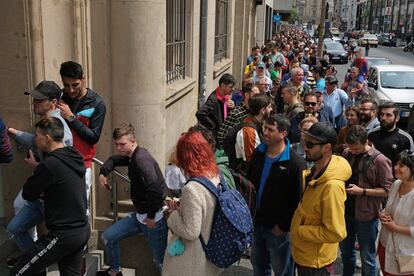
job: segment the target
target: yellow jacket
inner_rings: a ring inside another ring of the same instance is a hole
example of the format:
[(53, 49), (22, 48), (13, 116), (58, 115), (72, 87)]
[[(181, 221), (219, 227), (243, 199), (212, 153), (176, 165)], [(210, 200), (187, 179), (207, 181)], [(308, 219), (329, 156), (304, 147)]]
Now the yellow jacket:
[[(296, 263), (305, 267), (320, 268), (330, 264), (336, 260), (338, 253), (338, 243), (346, 237), (346, 230), (344, 214), (344, 203), (346, 199), (345, 181), (349, 179), (352, 173), (351, 168), (346, 160), (339, 156), (332, 156), (331, 160), (322, 176), (317, 179), (311, 180), (306, 188), (304, 187), (303, 197), (296, 210), (291, 225), (291, 238), (292, 256)], [(310, 169), (304, 171), (303, 175), (303, 179), (311, 173)]]

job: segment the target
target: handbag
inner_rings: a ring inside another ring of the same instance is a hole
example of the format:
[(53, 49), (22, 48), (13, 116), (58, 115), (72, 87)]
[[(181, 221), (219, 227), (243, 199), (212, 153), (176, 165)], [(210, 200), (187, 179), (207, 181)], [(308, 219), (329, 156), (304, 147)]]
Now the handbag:
[[(395, 244), (394, 238), (394, 234), (395, 233), (391, 232), (392, 240), (394, 248), (396, 262), (397, 262), (399, 267), (400, 273), (414, 273), (414, 256), (407, 256), (399, 255), (397, 251), (397, 248)], [(397, 193), (395, 197), (396, 198), (398, 193)], [(394, 200), (393, 204), (395, 202), (395, 198)]]

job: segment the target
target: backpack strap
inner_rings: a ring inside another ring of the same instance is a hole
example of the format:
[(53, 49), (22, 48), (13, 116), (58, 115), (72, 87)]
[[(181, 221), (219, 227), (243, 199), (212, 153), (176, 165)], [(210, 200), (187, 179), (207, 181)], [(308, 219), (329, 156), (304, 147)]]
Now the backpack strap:
[[(369, 181), (369, 179), (368, 179), (366, 174), (368, 169), (371, 165), (374, 165), (375, 159), (381, 154), (383, 153), (379, 152), (381, 151), (375, 150), (372, 155), (370, 155), (368, 159), (364, 162), (362, 169), (361, 175), (363, 175), (363, 176), (368, 183)], [(375, 169), (375, 166), (374, 167)]]
[(187, 181), (187, 183), (190, 181), (195, 181), (201, 184), (208, 190), (216, 196), (217, 199), (219, 197), (220, 189), (219, 191), (220, 187), (222, 191), (224, 191), (228, 190), (228, 188), (225, 180), (222, 174), (220, 174), (220, 182), (218, 187), (215, 186), (208, 178), (203, 176), (191, 178)]

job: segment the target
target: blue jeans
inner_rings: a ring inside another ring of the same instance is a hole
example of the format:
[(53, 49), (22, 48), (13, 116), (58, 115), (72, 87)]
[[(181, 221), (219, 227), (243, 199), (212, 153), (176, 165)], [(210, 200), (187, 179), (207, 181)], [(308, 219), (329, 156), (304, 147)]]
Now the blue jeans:
[(276, 235), (271, 228), (266, 228), (261, 226), (255, 225), (253, 235), (253, 240), (251, 254), (251, 261), (255, 276), (259, 276), (270, 275), (267, 268), (269, 259), (275, 275), (282, 276), (294, 276), (294, 263), (291, 256), (290, 249), (290, 241), (288, 232), (282, 235)]
[(7, 230), (10, 234), (10, 238), (14, 240), (21, 251), (26, 252), (33, 246), (34, 242), (33, 238), (28, 231), (33, 227), (39, 224), (44, 221), (44, 202), (38, 199), (34, 201), (27, 201), (23, 207), (15, 216), (10, 222), (7, 226)]
[(136, 217), (136, 213), (132, 213), (127, 217), (120, 220), (105, 231), (102, 236), (106, 246), (109, 265), (112, 272), (116, 272), (120, 270), (120, 254), (119, 241), (125, 238), (133, 236), (142, 233), (147, 241), (152, 252), (154, 261), (160, 271), (162, 267), (164, 254), (167, 244), (167, 238), (168, 230), (166, 222), (164, 218), (158, 221), (155, 228), (150, 228), (138, 221)]
[(375, 276), (377, 275), (376, 264), (376, 244), (375, 244), (378, 233), (378, 218), (368, 221), (358, 221), (353, 216), (345, 215), (347, 236), (340, 244), (341, 254), (343, 266), (343, 276), (354, 275), (356, 263), (356, 257), (355, 242), (357, 237), (359, 245), (362, 264), (362, 276), (369, 276), (367, 275)]

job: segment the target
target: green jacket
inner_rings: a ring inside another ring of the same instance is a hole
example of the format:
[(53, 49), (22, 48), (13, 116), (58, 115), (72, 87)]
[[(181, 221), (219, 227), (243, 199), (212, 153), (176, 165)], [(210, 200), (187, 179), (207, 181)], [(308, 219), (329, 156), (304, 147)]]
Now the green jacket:
[(220, 171), (223, 175), (229, 188), (231, 189), (235, 189), (235, 183), (232, 175), (229, 169), (229, 161), (228, 157), (225, 153), (224, 150), (219, 150), (218, 148), (215, 153), (216, 162), (218, 166)]

